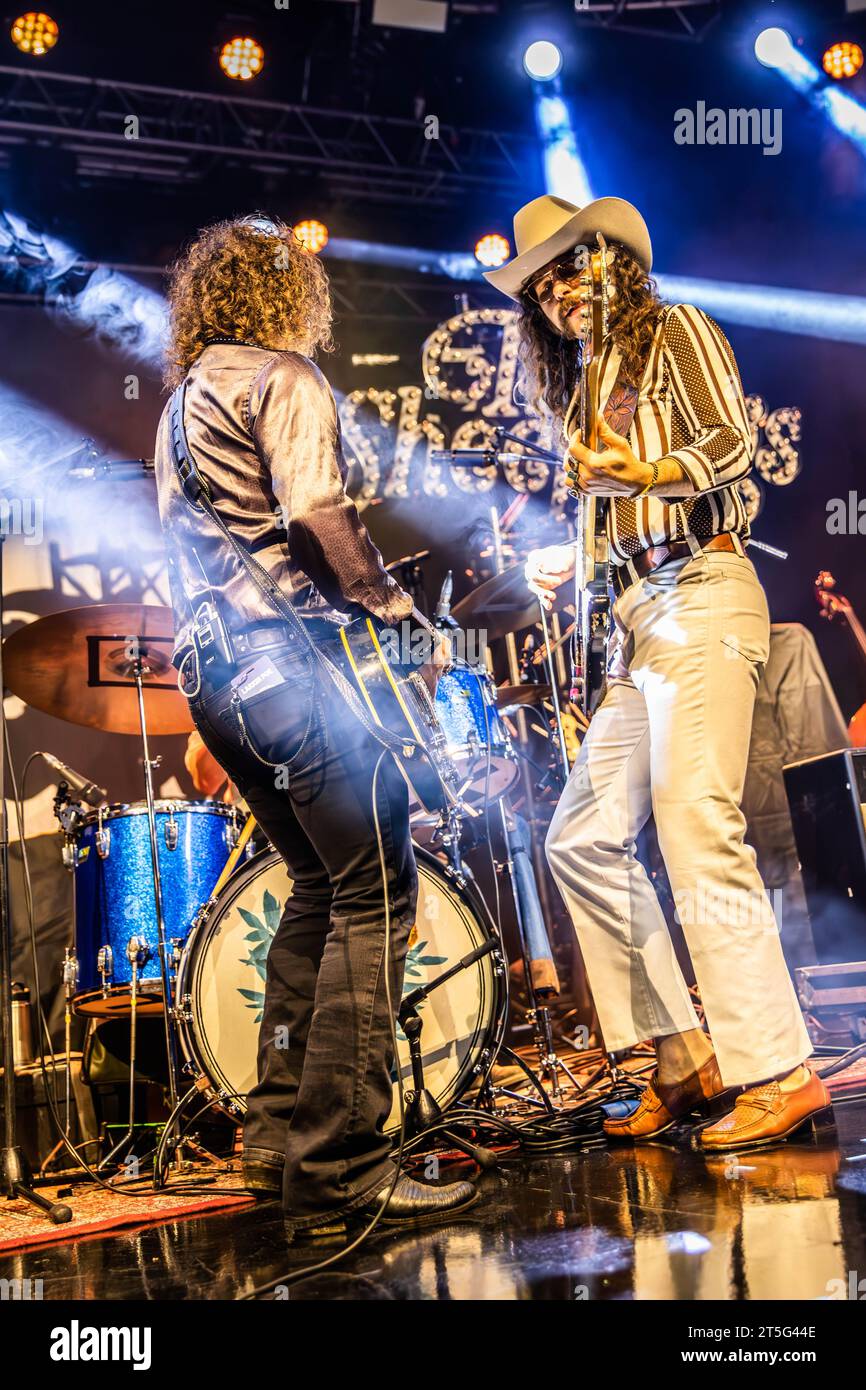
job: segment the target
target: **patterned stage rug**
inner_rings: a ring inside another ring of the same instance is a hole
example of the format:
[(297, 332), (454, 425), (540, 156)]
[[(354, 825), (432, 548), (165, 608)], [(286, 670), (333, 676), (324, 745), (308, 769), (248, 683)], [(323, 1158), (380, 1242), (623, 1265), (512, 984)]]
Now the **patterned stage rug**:
[(255, 1199), (249, 1195), (235, 1195), (241, 1184), (240, 1173), (224, 1174), (206, 1185), (211, 1191), (191, 1193), (182, 1190), (186, 1184), (204, 1184), (213, 1170), (206, 1165), (197, 1165), (157, 1195), (143, 1182), (108, 1192), (98, 1186), (82, 1183), (71, 1186), (37, 1188), (38, 1192), (49, 1200), (62, 1202), (72, 1207), (72, 1221), (56, 1226), (37, 1208), (22, 1199), (8, 1200), (0, 1197), (0, 1254), (17, 1249), (102, 1235), (124, 1228), (144, 1226), (252, 1204)]

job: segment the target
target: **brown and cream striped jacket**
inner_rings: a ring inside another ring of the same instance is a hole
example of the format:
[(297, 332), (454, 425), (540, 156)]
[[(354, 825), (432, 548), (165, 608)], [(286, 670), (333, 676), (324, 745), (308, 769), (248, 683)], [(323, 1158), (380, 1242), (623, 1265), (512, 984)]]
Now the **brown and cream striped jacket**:
[[(699, 308), (679, 303), (665, 309), (651, 349), (629, 438), (630, 447), (641, 460), (651, 463), (670, 457), (681, 463), (685, 476), (681, 498), (612, 498), (608, 513), (608, 533), (614, 565), (656, 544), (685, 537), (690, 532), (700, 540), (725, 531), (737, 532), (745, 541), (750, 531), (738, 485), (751, 469), (751, 433), (741, 381), (732, 348), (720, 327)], [(601, 402), (604, 407), (617, 379), (621, 354), (609, 338), (601, 360)], [(566, 415), (564, 430), (567, 439), (577, 426), (577, 392)]]

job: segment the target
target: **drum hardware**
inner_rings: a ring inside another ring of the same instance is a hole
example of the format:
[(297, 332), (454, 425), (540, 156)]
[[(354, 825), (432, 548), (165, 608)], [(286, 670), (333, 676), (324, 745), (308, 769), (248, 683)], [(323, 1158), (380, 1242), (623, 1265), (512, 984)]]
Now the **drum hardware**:
[(523, 961), (525, 982), (531, 1006), (526, 1016), (534, 1030), (539, 1066), (543, 1076), (550, 1080), (554, 1101), (559, 1102), (562, 1096), (559, 1074), (560, 1068), (575, 1087), (578, 1082), (565, 1062), (556, 1055), (549, 1010), (535, 984), (532, 967), (522, 889), (517, 875), (514, 857), (512, 833), (509, 829), (505, 804), (501, 799), (499, 805), (506, 859), (504, 864), (496, 866), (500, 872), (504, 869), (508, 875), (517, 923)]
[(170, 807), (168, 818), (164, 824), (163, 829), (163, 836), (166, 847), (169, 852), (173, 852), (177, 848), (179, 833), (179, 828), (175, 817), (174, 808)]
[[(146, 962), (150, 953), (147, 944), (136, 935), (132, 935), (127, 942), (126, 956), (131, 972), (131, 985), (129, 1018), (130, 1022), (128, 1116), (127, 1129), (97, 1165), (97, 1171), (103, 1171), (125, 1147), (133, 1142), (135, 1133), (135, 1088), (137, 1073), (137, 1030), (139, 983), (139, 971)], [(106, 947), (107, 952), (111, 955), (111, 947)]]
[[(413, 1140), (442, 1120), (443, 1111), (425, 1084), (423, 1057), (421, 1046), (423, 1022), (417, 1006), (427, 1000), (432, 992), (487, 953), (491, 954), (500, 971), (504, 968), (498, 940), (490, 939), (430, 983), (416, 988), (403, 998), (396, 1018), (408, 1042), (413, 1089), (404, 1091), (405, 1121), (405, 1137)], [(491, 1152), (472, 1143), (450, 1129), (437, 1131), (437, 1141), (446, 1142), (462, 1151), (483, 1169), (496, 1167), (496, 1158)], [(473, 1068), (473, 1075), (488, 1073), (494, 1057), (489, 1048), (484, 1048)]]
[(79, 974), (79, 964), (73, 950), (67, 946), (64, 950), (64, 958), (62, 968), (62, 980), (64, 995), (64, 1036), (66, 1069), (65, 1084), (65, 1133), (68, 1139), (71, 1132), (71, 1051), (72, 1000), (77, 989)]
[(103, 818), (104, 812), (102, 807), (97, 812), (98, 819), (97, 824), (97, 830), (94, 836), (96, 852), (101, 859), (105, 859), (109, 857), (111, 840), (110, 829), (103, 826)]
[(563, 788), (568, 779), (570, 770), (557, 678), (554, 661), (554, 651), (552, 647), (546, 610), (543, 601), (539, 599), (538, 603), (543, 633), (543, 649), (548, 678), (550, 684), (559, 754), (561, 761), (562, 782)]
[(107, 998), (109, 994), (108, 980), (113, 977), (114, 969), (112, 948), (108, 945), (103, 945), (99, 950), (97, 956), (97, 969), (102, 981), (102, 995)]

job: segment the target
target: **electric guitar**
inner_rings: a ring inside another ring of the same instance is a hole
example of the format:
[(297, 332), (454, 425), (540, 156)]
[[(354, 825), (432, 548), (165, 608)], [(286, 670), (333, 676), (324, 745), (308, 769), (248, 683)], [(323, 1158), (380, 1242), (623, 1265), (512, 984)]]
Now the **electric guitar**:
[[(830, 621), (840, 616), (846, 621), (862, 654), (866, 659), (866, 633), (849, 600), (842, 595), (834, 592), (836, 581), (830, 572), (822, 571), (815, 580), (815, 590), (822, 617)], [(848, 733), (853, 747), (866, 747), (866, 702), (853, 715), (848, 727)]]
[[(588, 718), (594, 710), (603, 694), (606, 671), (606, 651), (610, 622), (610, 604), (608, 594), (608, 545), (606, 529), (607, 499), (586, 494), (575, 488), (569, 488), (569, 495), (577, 501), (577, 538), (575, 580), (575, 606), (576, 622), (573, 646), (571, 698)], [(608, 291), (607, 248), (603, 235), (597, 234), (598, 250), (590, 253), (581, 278), (588, 299), (581, 312), (583, 344), (578, 415), (581, 441), (591, 450), (598, 450), (598, 422), (600, 410), (602, 348), (608, 333)]]
[(435, 711), (434, 700), (418, 668), (393, 659), (392, 654), (383, 647), (377, 627), (370, 617), (362, 617), (339, 629), (339, 638), (320, 645), (320, 650), (349, 682), (360, 699), (361, 711), (371, 727), (391, 747), (401, 771), (426, 810), (446, 814), (457, 806), (461, 778), (447, 750), (446, 738)]

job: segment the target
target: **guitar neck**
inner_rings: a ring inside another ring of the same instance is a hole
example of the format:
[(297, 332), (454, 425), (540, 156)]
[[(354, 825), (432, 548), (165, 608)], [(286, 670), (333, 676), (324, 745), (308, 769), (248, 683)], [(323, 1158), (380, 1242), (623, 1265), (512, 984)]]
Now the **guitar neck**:
[(848, 608), (845, 615), (850, 629), (860, 649), (862, 655), (866, 660), (866, 631), (853, 609), (854, 608)]

